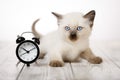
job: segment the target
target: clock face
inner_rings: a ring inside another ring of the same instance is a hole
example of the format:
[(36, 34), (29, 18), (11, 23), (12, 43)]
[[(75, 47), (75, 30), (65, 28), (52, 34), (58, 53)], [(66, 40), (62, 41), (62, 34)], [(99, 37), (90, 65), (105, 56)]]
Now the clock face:
[(18, 46), (16, 50), (16, 54), (19, 60), (25, 63), (32, 63), (33, 62), (38, 58), (39, 54), (39, 49), (37, 45), (37, 44), (32, 41), (28, 40), (27, 40), (25, 41), (24, 41), (18, 45)]

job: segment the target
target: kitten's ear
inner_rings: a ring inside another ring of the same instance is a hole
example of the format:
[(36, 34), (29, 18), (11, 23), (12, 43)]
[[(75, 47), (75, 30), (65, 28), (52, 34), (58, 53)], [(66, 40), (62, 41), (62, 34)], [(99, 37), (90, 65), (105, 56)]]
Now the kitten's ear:
[(55, 12), (52, 12), (53, 15), (57, 17), (57, 19), (62, 19), (62, 15)]
[(83, 16), (85, 17), (83, 18), (88, 18), (89, 20), (93, 22), (95, 17), (95, 12), (96, 11), (92, 10)]
[(94, 10), (92, 10), (83, 16), (85, 17), (83, 18), (88, 18), (91, 23), (90, 22), (90, 27), (94, 26), (93, 25), (94, 20), (95, 16), (95, 14), (96, 14)]

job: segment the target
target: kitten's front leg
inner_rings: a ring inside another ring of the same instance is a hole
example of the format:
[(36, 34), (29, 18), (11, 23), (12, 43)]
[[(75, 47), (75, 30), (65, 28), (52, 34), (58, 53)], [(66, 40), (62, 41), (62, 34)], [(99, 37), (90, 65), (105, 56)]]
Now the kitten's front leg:
[(90, 48), (88, 48), (88, 49), (81, 53), (80, 56), (80, 57), (85, 59), (89, 61), (88, 62), (95, 64), (99, 64), (103, 61), (102, 60), (100, 57), (96, 57), (92, 52)]
[(46, 54), (47, 53), (40, 53), (39, 58), (40, 59), (44, 59), (44, 58)]
[(62, 55), (59, 53), (57, 53), (53, 52), (55, 53), (50, 53), (50, 60), (49, 65), (53, 67), (60, 67), (64, 66), (64, 61), (63, 63)]

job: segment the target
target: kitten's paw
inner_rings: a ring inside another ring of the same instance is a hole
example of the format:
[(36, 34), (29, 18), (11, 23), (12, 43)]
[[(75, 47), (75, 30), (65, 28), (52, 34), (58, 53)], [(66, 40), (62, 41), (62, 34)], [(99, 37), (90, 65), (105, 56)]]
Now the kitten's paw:
[(93, 57), (95, 58), (91, 58), (89, 61), (89, 62), (94, 64), (98, 64), (102, 63), (102, 58), (98, 57)]
[(50, 61), (49, 65), (52, 67), (60, 67), (64, 66), (64, 62), (56, 60), (52, 60), (54, 61)]
[(44, 59), (45, 55), (46, 54), (40, 53), (39, 59)]

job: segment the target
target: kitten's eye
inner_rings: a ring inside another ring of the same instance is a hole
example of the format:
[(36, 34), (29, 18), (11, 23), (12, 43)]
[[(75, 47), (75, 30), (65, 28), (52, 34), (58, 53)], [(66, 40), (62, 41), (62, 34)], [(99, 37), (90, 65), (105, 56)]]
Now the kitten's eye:
[(81, 31), (83, 28), (84, 27), (78, 26), (77, 29), (79, 31)]
[(66, 31), (69, 31), (70, 29), (69, 25), (68, 27), (67, 25), (65, 28)]

